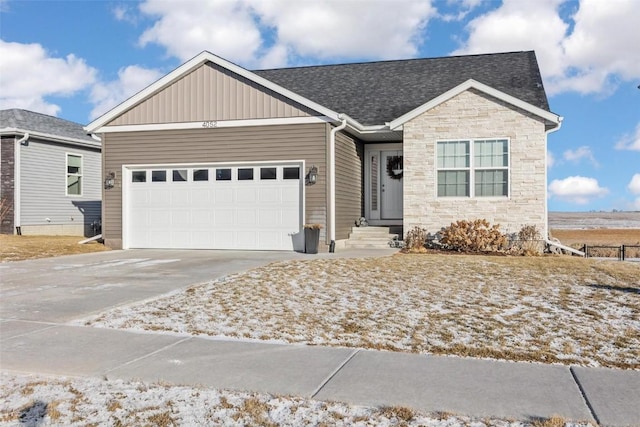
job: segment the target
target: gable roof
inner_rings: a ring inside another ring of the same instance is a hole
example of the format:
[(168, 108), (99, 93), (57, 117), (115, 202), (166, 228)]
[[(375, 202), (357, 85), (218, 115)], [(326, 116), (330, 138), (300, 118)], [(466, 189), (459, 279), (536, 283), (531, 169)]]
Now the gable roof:
[[(316, 66), (250, 71), (208, 52), (204, 51), (84, 127), (89, 132), (102, 132), (111, 121), (187, 74), (208, 62), (214, 63), (317, 112), (331, 121), (347, 120), (349, 127), (360, 133), (390, 132), (388, 124), (393, 121), (398, 128), (398, 119), (430, 103), (442, 95), (473, 80), (480, 90), (488, 88), (504, 96), (498, 97), (508, 102), (517, 101), (518, 106), (536, 114), (547, 112), (543, 117), (556, 124), (560, 122), (560, 117), (550, 112), (535, 54), (531, 51), (433, 58)], [(188, 127), (194, 124), (184, 123)]]
[(20, 109), (8, 109), (6, 110), (0, 110), (0, 132), (5, 134), (28, 133), (33, 136), (37, 136), (42, 138), (94, 146), (101, 146), (100, 142), (88, 135), (81, 124), (36, 112)]
[(380, 125), (390, 122), (471, 79), (532, 105), (542, 110), (550, 111), (534, 51), (518, 52), (376, 62), (303, 67), (254, 71), (258, 75), (335, 111), (347, 114), (365, 126)]
[(325, 106), (318, 104), (302, 96), (237, 65), (213, 54), (207, 51), (204, 51), (193, 58), (112, 109), (89, 124), (84, 128), (89, 132), (95, 132), (123, 113), (166, 87), (178, 79), (194, 70), (207, 62), (212, 62), (281, 95), (282, 95), (306, 107), (330, 118), (334, 120), (338, 120), (338, 113), (329, 109)]
[(391, 130), (398, 128), (419, 115), (443, 103), (465, 91), (471, 89), (475, 89), (484, 93), (536, 115), (555, 125), (559, 124), (562, 120), (562, 118), (546, 110), (539, 108), (503, 92), (471, 79), (470, 79), (440, 95), (388, 123)]

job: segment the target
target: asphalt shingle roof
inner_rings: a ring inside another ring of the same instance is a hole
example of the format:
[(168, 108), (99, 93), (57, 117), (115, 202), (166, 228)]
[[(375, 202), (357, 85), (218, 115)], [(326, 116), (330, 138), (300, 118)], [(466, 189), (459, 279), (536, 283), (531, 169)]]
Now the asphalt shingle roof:
[(27, 131), (38, 132), (53, 135), (58, 137), (75, 139), (90, 142), (94, 144), (98, 142), (89, 136), (80, 124), (55, 117), (31, 111), (20, 109), (9, 109), (5, 110), (0, 110), (0, 129), (9, 128), (15, 128)]
[(548, 103), (534, 51), (519, 52), (377, 62), (301, 67), (254, 71), (254, 73), (334, 111), (347, 114), (365, 125), (383, 125), (418, 107), (469, 79), (473, 79), (549, 112)]

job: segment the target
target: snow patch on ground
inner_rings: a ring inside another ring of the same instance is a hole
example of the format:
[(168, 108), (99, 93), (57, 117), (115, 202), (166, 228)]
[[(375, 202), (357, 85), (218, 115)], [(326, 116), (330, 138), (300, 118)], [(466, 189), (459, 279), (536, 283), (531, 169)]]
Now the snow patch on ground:
[[(254, 425), (305, 426), (331, 425), (338, 426), (378, 426), (483, 427), (487, 426), (506, 427), (531, 427), (533, 423), (500, 419), (477, 419), (464, 416), (441, 414), (423, 414), (404, 407), (375, 408), (320, 401), (297, 397), (180, 386), (164, 384), (149, 384), (132, 381), (23, 375), (3, 373), (1, 377), (0, 398), (0, 426), (85, 425), (115, 426), (122, 425), (205, 425), (238, 426)], [(563, 422), (565, 427), (594, 427), (588, 423)]]

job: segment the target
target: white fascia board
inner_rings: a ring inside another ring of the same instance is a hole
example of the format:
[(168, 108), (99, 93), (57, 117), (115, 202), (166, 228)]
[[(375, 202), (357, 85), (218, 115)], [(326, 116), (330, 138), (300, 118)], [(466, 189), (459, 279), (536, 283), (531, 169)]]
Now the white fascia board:
[(31, 138), (34, 137), (49, 141), (94, 148), (101, 148), (101, 144), (100, 139), (94, 142), (73, 138), (64, 137), (50, 134), (23, 129), (15, 128), (2, 128), (0, 131), (0, 135), (9, 135), (24, 134), (28, 133)]
[(155, 124), (126, 125), (101, 127), (95, 130), (96, 133), (133, 132), (140, 131), (186, 130), (193, 129), (209, 129), (276, 125), (319, 123), (326, 123), (335, 121), (332, 118), (324, 116), (311, 116), (307, 117), (280, 118), (266, 119), (229, 120), (219, 121), (205, 121)]
[(472, 88), (480, 91), (486, 94), (522, 109), (558, 125), (562, 122), (562, 117), (523, 101), (519, 99), (475, 80), (470, 79), (455, 87), (422, 105), (392, 121), (389, 124), (389, 128), (394, 130), (421, 114), (443, 103), (465, 91)]
[(97, 133), (97, 129), (102, 128), (107, 123), (152, 95), (203, 64), (207, 62), (212, 62), (273, 91), (337, 121), (338, 121), (338, 113), (333, 111), (259, 76), (252, 72), (215, 55), (208, 51), (204, 51), (199, 54), (133, 96), (112, 109), (89, 124), (84, 128), (90, 133)]

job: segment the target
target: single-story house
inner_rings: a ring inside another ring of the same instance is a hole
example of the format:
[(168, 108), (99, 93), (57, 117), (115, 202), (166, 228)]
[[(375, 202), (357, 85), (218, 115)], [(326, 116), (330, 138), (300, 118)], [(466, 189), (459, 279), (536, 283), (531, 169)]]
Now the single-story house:
[(300, 250), (304, 224), (321, 224), (321, 246), (340, 249), (358, 218), (365, 217), (370, 225), (403, 227), (405, 232), (417, 225), (434, 232), (458, 219), (484, 218), (501, 225), (504, 232), (516, 232), (524, 225), (534, 225), (547, 236), (546, 146), (548, 133), (559, 129), (562, 117), (550, 112), (536, 58), (533, 51), (250, 71), (205, 51), (86, 126), (86, 132), (101, 135), (104, 173), (115, 178), (115, 185), (103, 193), (103, 236), (107, 245), (117, 248), (183, 248)]
[(80, 124), (36, 112), (19, 109), (0, 110), (0, 194), (3, 212), (0, 228), (1, 234), (20, 234), (93, 236), (94, 232), (93, 222), (99, 223), (101, 216), (102, 181), (101, 176), (101, 143), (87, 134)]

